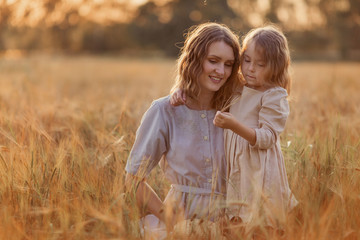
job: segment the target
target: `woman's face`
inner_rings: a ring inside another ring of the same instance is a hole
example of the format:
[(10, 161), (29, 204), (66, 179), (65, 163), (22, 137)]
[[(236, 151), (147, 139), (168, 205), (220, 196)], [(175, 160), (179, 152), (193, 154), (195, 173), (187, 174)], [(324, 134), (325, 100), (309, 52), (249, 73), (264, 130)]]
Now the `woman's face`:
[(234, 54), (232, 47), (227, 44), (223, 41), (214, 42), (209, 46), (207, 55), (204, 60), (202, 66), (202, 72), (199, 79), (199, 83), (202, 94), (213, 94), (220, 89), (231, 75), (235, 59)]

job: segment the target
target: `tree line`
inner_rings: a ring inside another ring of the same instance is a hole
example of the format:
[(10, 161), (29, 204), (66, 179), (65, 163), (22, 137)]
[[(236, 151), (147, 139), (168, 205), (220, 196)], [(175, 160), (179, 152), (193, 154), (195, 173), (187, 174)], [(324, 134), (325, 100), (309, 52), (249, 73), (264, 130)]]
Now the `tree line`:
[(72, 5), (62, 0), (36, 0), (37, 5), (27, 5), (20, 1), (3, 1), (0, 4), (0, 52), (8, 49), (64, 51), (72, 53), (91, 52), (95, 53), (114, 52), (160, 52), (168, 56), (176, 56), (179, 52), (185, 31), (191, 26), (202, 22), (214, 21), (226, 24), (241, 36), (250, 29), (268, 22), (275, 23), (283, 29), (289, 40), (295, 58), (319, 58), (353, 60), (360, 60), (360, 0), (304, 0), (300, 1), (272, 0), (172, 0), (160, 1), (150, 0), (135, 8), (131, 2), (114, 0), (98, 1), (82, 0)]

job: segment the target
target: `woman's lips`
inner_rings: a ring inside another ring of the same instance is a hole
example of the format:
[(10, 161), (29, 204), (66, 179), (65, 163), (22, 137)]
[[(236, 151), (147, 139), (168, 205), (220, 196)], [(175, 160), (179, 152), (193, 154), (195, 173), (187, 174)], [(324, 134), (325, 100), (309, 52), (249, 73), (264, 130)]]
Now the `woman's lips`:
[(220, 83), (222, 79), (223, 78), (213, 76), (209, 76), (212, 82), (216, 83)]

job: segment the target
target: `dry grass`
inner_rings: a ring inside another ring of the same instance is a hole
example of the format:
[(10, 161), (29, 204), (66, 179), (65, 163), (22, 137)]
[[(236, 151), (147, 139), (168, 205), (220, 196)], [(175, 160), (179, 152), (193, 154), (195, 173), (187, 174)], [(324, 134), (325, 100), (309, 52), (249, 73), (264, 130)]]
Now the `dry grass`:
[[(139, 214), (135, 209), (133, 200), (123, 195), (124, 166), (142, 115), (152, 100), (167, 94), (173, 82), (175, 60), (157, 59), (131, 59), (111, 57), (72, 57), (43, 55), (16, 59), (0, 59), (0, 239), (138, 239), (139, 235), (136, 219)], [(360, 133), (359, 82), (360, 63), (295, 63), (294, 67), (294, 80), (291, 104), (292, 113), (285, 132), (282, 137), (288, 175), (292, 190), (301, 204), (294, 214), (290, 215), (284, 235), (267, 239), (360, 239), (360, 172), (359, 155)], [(168, 185), (157, 168), (152, 174), (158, 177), (150, 178), (150, 182), (161, 196), (165, 196)]]

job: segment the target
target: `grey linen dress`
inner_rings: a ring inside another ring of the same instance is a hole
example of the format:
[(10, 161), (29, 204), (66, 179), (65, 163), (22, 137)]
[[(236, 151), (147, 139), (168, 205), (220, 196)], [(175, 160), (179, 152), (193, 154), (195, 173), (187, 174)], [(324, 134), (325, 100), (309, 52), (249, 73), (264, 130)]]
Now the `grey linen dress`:
[(193, 217), (202, 218), (216, 219), (221, 211), (221, 207), (224, 206), (226, 190), (226, 164), (224, 150), (223, 133), (223, 129), (214, 126), (213, 121), (215, 114), (215, 110), (193, 110), (184, 105), (173, 107), (170, 103), (170, 97), (167, 96), (154, 101), (144, 115), (136, 134), (136, 138), (128, 159), (125, 170), (133, 175), (143, 178), (149, 175), (150, 171), (159, 163), (166, 177), (171, 184), (171, 188), (168, 193), (165, 201), (174, 201), (174, 207), (178, 209), (182, 207), (186, 220)]
[(287, 99), (287, 91), (280, 87), (275, 87), (262, 92), (244, 86), (239, 99), (231, 106), (230, 111), (235, 117), (239, 121), (248, 127), (255, 129), (256, 133), (256, 142), (253, 146), (246, 140), (230, 130), (224, 130), (225, 148), (225, 153), (228, 164), (228, 168), (227, 172), (228, 178), (227, 196), (228, 214), (231, 217), (236, 216), (241, 217), (243, 221), (247, 223), (258, 220), (265, 215), (265, 223), (268, 225), (275, 225), (284, 221), (286, 212), (296, 205), (297, 201), (292, 194), (288, 184), (284, 160), (280, 144), (280, 133), (284, 130), (286, 121), (289, 114), (289, 107)]

